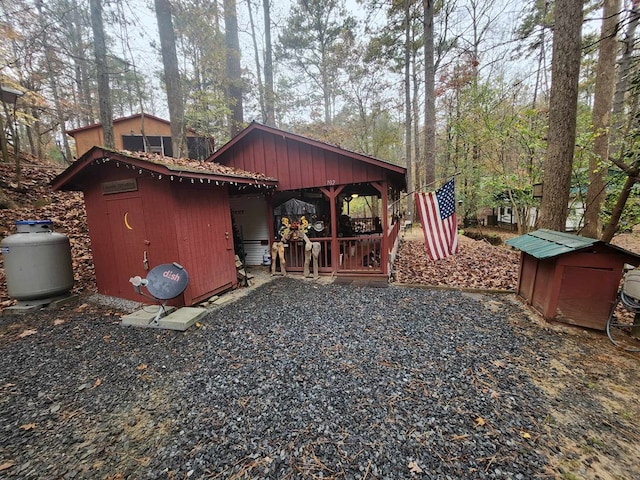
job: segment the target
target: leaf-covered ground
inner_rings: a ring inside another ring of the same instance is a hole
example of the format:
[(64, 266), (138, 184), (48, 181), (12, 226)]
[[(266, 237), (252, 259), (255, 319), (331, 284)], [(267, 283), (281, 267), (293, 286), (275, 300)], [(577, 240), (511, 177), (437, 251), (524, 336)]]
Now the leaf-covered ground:
[[(52, 219), (55, 231), (68, 235), (71, 245), (75, 283), (74, 292), (87, 293), (95, 292), (95, 275), (82, 193), (78, 192), (52, 192), (49, 183), (65, 167), (40, 161), (25, 154), (22, 163), (22, 178), (20, 184), (15, 179), (15, 165), (0, 163), (0, 236), (5, 237), (15, 232), (14, 221), (29, 219)], [(460, 235), (460, 249), (457, 255), (444, 260), (434, 261), (429, 259), (424, 243), (421, 228), (415, 228), (405, 233), (396, 258), (394, 275), (397, 282), (401, 283), (483, 290), (516, 290), (519, 265), (519, 253), (504, 246), (494, 246), (485, 241), (474, 240)], [(640, 254), (640, 233), (617, 235), (612, 243)], [(0, 309), (15, 303), (7, 295), (4, 271), (0, 258)], [(484, 233), (498, 234), (504, 239), (515, 235), (505, 231), (493, 231)]]
[[(636, 426), (640, 413), (637, 395), (640, 384), (639, 356), (622, 352), (614, 348), (603, 333), (546, 322), (533, 312), (529, 312), (534, 323), (514, 320), (516, 326), (523, 332), (537, 339), (543, 334), (547, 338), (541, 350), (553, 353), (554, 363), (548, 368), (537, 368), (527, 373), (551, 400), (552, 406), (545, 421), (548, 436), (556, 438), (557, 450), (547, 453), (556, 470), (548, 478), (616, 480), (623, 478), (640, 478), (636, 452), (640, 450), (640, 439)], [(0, 164), (0, 238), (15, 232), (14, 221), (24, 219), (53, 219), (55, 230), (69, 236), (71, 242), (76, 291), (82, 293), (95, 291), (95, 279), (82, 195), (76, 192), (51, 192), (49, 182), (63, 167), (41, 163), (25, 157), (23, 164), (23, 181), (18, 186), (13, 165)], [(502, 246), (495, 247), (486, 242), (460, 237), (460, 252), (454, 257), (436, 262), (429, 260), (419, 227), (406, 233), (398, 253), (395, 274), (397, 283), (433, 285), (461, 288), (514, 290), (517, 282), (519, 253)], [(618, 235), (612, 243), (640, 254), (640, 233)], [(3, 269), (0, 262), (0, 310), (14, 302), (7, 295)], [(87, 318), (115, 315), (111, 311), (87, 312), (93, 308), (82, 302), (74, 311), (86, 310)], [(19, 340), (35, 337), (34, 330), (25, 326), (17, 336)], [(54, 327), (69, 320), (56, 317)], [(485, 308), (493, 308), (493, 301), (488, 301)], [(30, 423), (24, 423), (24, 430), (31, 429)], [(537, 355), (536, 350), (525, 354)], [(102, 386), (92, 383), (94, 389)]]
[[(95, 276), (82, 193), (78, 192), (52, 192), (49, 182), (63, 170), (62, 166), (39, 161), (26, 155), (22, 162), (21, 182), (16, 181), (14, 164), (0, 164), (0, 239), (15, 233), (15, 222), (19, 220), (40, 219), (52, 219), (54, 231), (67, 235), (70, 241), (75, 282), (74, 291), (78, 293), (95, 292)], [(7, 294), (4, 269), (0, 259), (0, 309), (15, 303)]]
[(459, 237), (459, 252), (455, 255), (446, 259), (434, 261), (429, 258), (420, 228), (415, 228), (406, 233), (398, 252), (395, 265), (395, 280), (401, 283), (405, 283), (488, 290), (496, 289), (501, 290), (515, 290), (517, 285), (519, 262), (519, 252), (510, 250), (506, 247), (494, 246), (485, 241), (471, 239), (464, 236)]

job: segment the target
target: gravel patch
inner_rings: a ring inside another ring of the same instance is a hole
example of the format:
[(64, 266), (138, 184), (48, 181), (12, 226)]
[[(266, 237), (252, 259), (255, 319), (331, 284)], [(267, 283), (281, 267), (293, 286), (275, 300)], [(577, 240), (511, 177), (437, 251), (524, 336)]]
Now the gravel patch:
[(125, 313), (131, 313), (143, 308), (144, 307), (144, 303), (116, 297), (109, 296), (97, 293), (86, 296), (86, 301), (90, 303), (106, 307), (109, 307)]
[(253, 293), (210, 312), (199, 327), (182, 333), (120, 327), (118, 317), (96, 309), (71, 309), (57, 312), (43, 311), (30, 317), (0, 316), (0, 463), (7, 478), (325, 478), (366, 479), (431, 478), (527, 479), (547, 477), (549, 466), (544, 454), (546, 406), (544, 396), (519, 366), (524, 362), (530, 369), (550, 359), (534, 345), (535, 339), (515, 332), (509, 317), (522, 316), (522, 310), (506, 297), (472, 296), (458, 292), (394, 287), (385, 288), (349, 287), (280, 278), (256, 288)]

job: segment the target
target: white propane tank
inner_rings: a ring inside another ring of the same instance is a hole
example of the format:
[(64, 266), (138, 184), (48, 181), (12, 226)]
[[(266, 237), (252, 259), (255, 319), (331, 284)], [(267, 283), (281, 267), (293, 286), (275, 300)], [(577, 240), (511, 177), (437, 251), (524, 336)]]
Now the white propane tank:
[(263, 256), (263, 260), (262, 264), (265, 266), (270, 266), (271, 264), (271, 257), (267, 249), (265, 252)]
[(24, 220), (15, 222), (17, 230), (16, 234), (11, 235), (0, 242), (6, 276), (7, 288), (9, 296), (18, 300), (32, 300), (61, 295), (71, 290), (74, 283), (70, 244), (69, 240), (65, 235), (53, 232), (51, 220)]

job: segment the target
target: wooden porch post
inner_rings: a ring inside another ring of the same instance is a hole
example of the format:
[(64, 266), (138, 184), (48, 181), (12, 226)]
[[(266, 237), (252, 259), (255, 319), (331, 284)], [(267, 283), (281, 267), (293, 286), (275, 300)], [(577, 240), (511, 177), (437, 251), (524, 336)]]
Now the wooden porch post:
[(371, 185), (380, 192), (382, 199), (382, 207), (381, 220), (383, 228), (380, 250), (380, 262), (383, 273), (388, 276), (389, 272), (389, 255), (388, 234), (389, 228), (387, 219), (388, 199), (388, 186), (386, 181), (380, 182), (382, 183), (371, 182)]
[(324, 195), (328, 197), (330, 203), (331, 225), (331, 255), (332, 273), (336, 274), (339, 267), (339, 249), (337, 228), (338, 224), (336, 204), (335, 200), (344, 188), (344, 186), (329, 186), (329, 188), (320, 187), (320, 189)]

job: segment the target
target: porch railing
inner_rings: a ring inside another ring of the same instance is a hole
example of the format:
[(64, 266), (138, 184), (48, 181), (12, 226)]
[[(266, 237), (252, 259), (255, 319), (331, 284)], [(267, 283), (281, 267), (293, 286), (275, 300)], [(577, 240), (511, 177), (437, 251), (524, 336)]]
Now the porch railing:
[[(337, 271), (343, 273), (347, 272), (368, 273), (383, 273), (380, 251), (381, 253), (382, 235), (376, 234), (345, 238), (338, 238), (338, 245), (339, 249)], [(285, 251), (286, 270), (292, 272), (302, 272), (304, 265), (304, 252), (305, 244), (302, 240), (287, 243)], [(319, 271), (323, 273), (330, 273), (334, 271), (332, 260), (332, 238), (313, 238), (311, 242), (319, 242), (321, 246), (319, 258)], [(278, 261), (274, 257), (271, 261)]]
[[(287, 271), (298, 272), (302, 272), (304, 265), (304, 255), (305, 241), (292, 241), (294, 242), (289, 242), (285, 248), (285, 258)], [(319, 258), (319, 272), (332, 272), (331, 257), (331, 238), (314, 238), (310, 241), (321, 243), (321, 248)], [(311, 271), (313, 263), (311, 261), (310, 267)], [(274, 262), (276, 259), (272, 259)]]
[(382, 236), (374, 234), (355, 237), (343, 238), (338, 238), (339, 250), (339, 263), (338, 272), (380, 273), (383, 271), (381, 263), (381, 250)]

